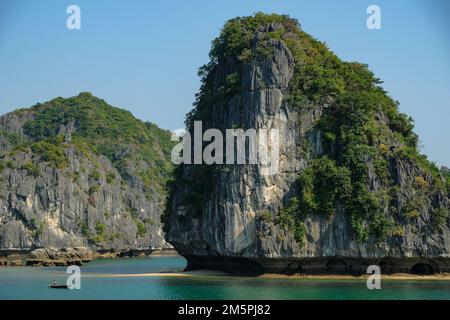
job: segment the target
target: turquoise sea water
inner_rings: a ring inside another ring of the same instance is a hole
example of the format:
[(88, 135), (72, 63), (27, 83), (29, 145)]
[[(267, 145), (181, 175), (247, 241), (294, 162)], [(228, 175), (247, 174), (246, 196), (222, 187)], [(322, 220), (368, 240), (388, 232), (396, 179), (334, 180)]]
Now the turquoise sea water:
[(133, 274), (175, 271), (181, 271), (186, 263), (182, 257), (174, 256), (157, 256), (143, 259), (128, 259), (98, 260), (81, 267), (82, 277), (80, 290), (49, 289), (48, 285), (55, 279), (65, 284), (67, 276), (65, 267), (45, 268), (36, 268), (28, 267), (18, 268), (0, 267), (0, 299), (159, 299), (450, 299), (450, 281), (400, 280), (382, 281), (382, 290), (368, 290), (364, 279), (339, 280), (291, 279), (268, 279), (245, 277), (215, 276), (171, 277), (167, 276), (141, 277), (111, 277), (110, 274)]

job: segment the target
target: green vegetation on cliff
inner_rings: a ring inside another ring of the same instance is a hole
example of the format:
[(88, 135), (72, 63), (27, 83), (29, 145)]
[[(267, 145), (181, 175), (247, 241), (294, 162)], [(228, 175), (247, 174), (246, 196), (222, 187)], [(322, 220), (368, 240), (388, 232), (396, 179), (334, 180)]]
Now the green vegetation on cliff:
[[(75, 145), (79, 152), (101, 154), (109, 158), (123, 178), (127, 178), (129, 170), (138, 171), (138, 175), (150, 193), (155, 186), (159, 191), (163, 190), (166, 181), (170, 175), (171, 169), (170, 155), (172, 144), (170, 140), (170, 133), (159, 128), (154, 124), (138, 120), (128, 111), (110, 106), (103, 100), (95, 97), (89, 93), (81, 93), (77, 96), (65, 99), (57, 98), (42, 104), (37, 104), (30, 109), (34, 114), (33, 120), (28, 121), (24, 127), (24, 132), (34, 143), (30, 146), (33, 152), (51, 165), (62, 169), (68, 162), (65, 150), (64, 132), (60, 132), (63, 126), (69, 130), (73, 125), (73, 132), (71, 136), (71, 142)], [(114, 180), (113, 173), (109, 173), (105, 178), (109, 184)], [(131, 163), (139, 163), (143, 164), (141, 168), (130, 168)]]
[[(7, 231), (14, 235), (17, 248), (28, 241), (34, 246), (52, 246), (56, 243), (69, 245), (73, 236), (92, 245), (122, 247), (149, 245), (161, 245), (162, 237), (158, 234), (160, 209), (166, 198), (166, 183), (172, 174), (172, 164), (170, 160), (172, 145), (170, 132), (160, 129), (154, 124), (138, 120), (128, 111), (113, 107), (89, 93), (82, 93), (70, 98), (57, 98), (44, 103), (38, 103), (30, 108), (17, 110), (2, 116), (0, 130), (0, 202), (5, 208), (0, 225), (2, 232), (18, 224), (17, 231)], [(43, 227), (53, 216), (57, 209), (61, 217), (56, 224), (52, 222), (52, 230)], [(26, 197), (20, 192), (21, 188), (26, 188)]]
[[(418, 152), (418, 137), (413, 131), (414, 126), (411, 118), (399, 112), (398, 105), (381, 86), (382, 82), (364, 64), (342, 61), (324, 44), (302, 31), (297, 21), (285, 15), (257, 13), (253, 16), (236, 18), (228, 21), (212, 44), (209, 63), (199, 69), (202, 84), (192, 111), (186, 116), (186, 124), (189, 129), (194, 120), (204, 118), (210, 105), (219, 101), (225, 106), (231, 97), (239, 92), (240, 71), (248, 63), (270, 59), (276, 42), (283, 42), (291, 53), (295, 63), (293, 78), (290, 82), (285, 102), (300, 113), (313, 109), (322, 113), (314, 125), (314, 130), (319, 131), (323, 150), (320, 154), (313, 154), (308, 143), (302, 142), (301, 157), (308, 160), (308, 167), (298, 174), (298, 195), (293, 197), (279, 213), (276, 222), (290, 230), (299, 243), (303, 243), (304, 231), (303, 221), (307, 215), (317, 214), (328, 217), (340, 211), (348, 215), (356, 241), (362, 242), (371, 238), (382, 241), (390, 237), (402, 236), (402, 224), (423, 213), (427, 204), (437, 227), (448, 222), (449, 211), (438, 202), (442, 195), (448, 195), (450, 188), (450, 178)], [(412, 169), (410, 181), (398, 182), (397, 171), (406, 162)], [(217, 83), (218, 66), (228, 66), (231, 71), (223, 83)], [(207, 195), (211, 190), (192, 190), (191, 197)], [(197, 174), (198, 180), (206, 180), (212, 176), (205, 170)]]

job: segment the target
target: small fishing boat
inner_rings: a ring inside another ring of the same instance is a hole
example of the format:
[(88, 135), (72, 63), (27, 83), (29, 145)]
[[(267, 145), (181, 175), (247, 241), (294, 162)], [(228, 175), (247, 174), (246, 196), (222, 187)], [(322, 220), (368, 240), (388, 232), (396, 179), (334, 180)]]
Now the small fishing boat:
[(66, 285), (59, 284), (55, 285), (53, 284), (49, 286), (50, 288), (63, 289), (68, 289), (68, 286)]
[(49, 288), (64, 289), (68, 289), (68, 286), (65, 284), (60, 284), (59, 282), (55, 281), (53, 281), (53, 283), (49, 285)]

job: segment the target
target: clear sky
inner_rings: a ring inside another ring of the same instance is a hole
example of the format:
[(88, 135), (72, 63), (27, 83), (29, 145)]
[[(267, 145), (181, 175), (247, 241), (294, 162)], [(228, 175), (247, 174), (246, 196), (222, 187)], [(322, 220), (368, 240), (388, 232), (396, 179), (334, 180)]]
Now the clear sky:
[[(438, 164), (450, 166), (450, 10), (450, 1), (428, 0), (343, 0), (339, 1), (263, 0), (149, 0), (145, 1), (59, 0), (26, 1), (22, 0), (0, 0), (0, 114), (59, 96), (68, 97), (83, 91), (88, 91), (112, 104), (129, 110), (139, 119), (152, 121), (164, 128), (172, 130), (183, 126), (184, 116), (191, 108), (199, 83), (197, 68), (207, 62), (210, 43), (218, 34), (225, 21), (236, 16), (249, 15), (257, 11), (287, 14), (299, 20), (304, 30), (323, 41), (342, 59), (367, 63), (376, 76), (383, 80), (385, 89), (401, 104), (400, 109), (415, 119), (417, 132), (422, 142), (422, 151)], [(76, 3), (81, 9), (81, 30), (67, 30), (66, 25), (66, 7)], [(382, 30), (366, 29), (367, 8), (371, 3), (381, 7)]]

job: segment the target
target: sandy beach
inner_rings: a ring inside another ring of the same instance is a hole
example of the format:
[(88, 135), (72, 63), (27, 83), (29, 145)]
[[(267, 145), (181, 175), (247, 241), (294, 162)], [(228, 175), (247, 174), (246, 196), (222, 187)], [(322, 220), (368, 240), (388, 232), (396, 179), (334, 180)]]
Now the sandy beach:
[[(124, 278), (133, 277), (234, 277), (223, 272), (211, 270), (194, 270), (196, 271), (178, 272), (145, 273), (133, 274), (120, 274), (86, 275), (84, 276), (107, 277), (120, 277)], [(362, 275), (358, 276), (348, 275), (302, 275), (298, 274), (294, 275), (274, 274), (269, 273), (253, 277), (255, 278), (276, 279), (301, 279), (346, 280), (351, 280), (366, 279), (371, 275)], [(424, 276), (400, 273), (398, 274), (382, 275), (382, 279), (387, 280), (424, 280), (429, 281), (431, 280), (446, 281), (450, 280), (450, 274), (422, 275)]]

